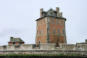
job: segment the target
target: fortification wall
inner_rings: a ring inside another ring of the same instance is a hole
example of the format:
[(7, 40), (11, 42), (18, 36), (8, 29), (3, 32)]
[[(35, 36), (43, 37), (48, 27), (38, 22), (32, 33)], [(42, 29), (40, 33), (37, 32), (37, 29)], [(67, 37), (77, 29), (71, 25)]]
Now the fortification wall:
[(40, 44), (38, 47), (34, 44), (24, 44), (19, 46), (13, 45), (0, 46), (0, 54), (10, 54), (14, 53), (19, 54), (17, 53), (22, 54), (20, 53), (27, 54), (87, 54), (87, 44), (76, 43), (78, 44), (74, 45), (76, 44), (59, 44), (59, 47), (56, 47), (56, 44), (52, 43), (50, 44)]
[(54, 44), (50, 43), (51, 44), (46, 43), (44, 44), (40, 44), (40, 50), (55, 50), (56, 46), (56, 44), (52, 43)]
[(2, 45), (1, 47), (0, 45), (0, 51), (4, 50), (3, 49)]
[(61, 44), (59, 45), (62, 50), (76, 50), (75, 47), (76, 49), (76, 45), (74, 44)]
[(0, 54), (54, 54), (54, 55), (58, 54), (56, 55), (60, 54), (71, 55), (69, 54), (74, 55), (72, 54), (77, 55), (75, 54), (82, 55), (87, 55), (87, 51), (79, 51), (67, 50), (25, 50), (27, 51), (23, 50), (19, 51), (20, 50), (16, 50), (12, 51), (0, 51)]

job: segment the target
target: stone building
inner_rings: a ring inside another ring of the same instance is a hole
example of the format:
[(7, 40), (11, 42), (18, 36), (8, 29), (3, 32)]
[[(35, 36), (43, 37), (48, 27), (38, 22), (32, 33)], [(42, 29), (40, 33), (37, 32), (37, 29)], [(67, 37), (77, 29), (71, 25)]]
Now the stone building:
[(40, 11), (40, 18), (36, 20), (37, 24), (37, 27), (36, 40), (35, 39), (36, 44), (24, 44), (25, 42), (20, 38), (18, 38), (10, 37), (10, 42), (9, 40), (8, 45), (6, 45), (0, 46), (0, 54), (76, 54), (87, 55), (87, 40), (84, 41), (86, 42), (81, 43), (71, 44), (67, 44), (66, 37), (65, 27), (65, 23), (66, 19), (63, 17), (61, 12), (59, 12), (59, 8), (56, 8), (56, 10), (51, 9), (47, 11), (44, 11), (42, 8)]
[(10, 42), (9, 40), (8, 45), (19, 45), (24, 44), (24, 41), (20, 38), (18, 38), (10, 37)]
[(62, 16), (62, 12), (60, 12), (58, 7), (57, 6), (56, 10), (50, 9), (47, 11), (42, 10), (44, 9), (40, 9), (40, 18), (36, 20), (37, 24), (37, 28), (36, 39), (36, 44), (38, 45), (44, 43), (56, 43), (57, 47), (59, 43), (67, 43), (66, 40), (66, 36), (65, 27), (65, 23), (66, 19)]

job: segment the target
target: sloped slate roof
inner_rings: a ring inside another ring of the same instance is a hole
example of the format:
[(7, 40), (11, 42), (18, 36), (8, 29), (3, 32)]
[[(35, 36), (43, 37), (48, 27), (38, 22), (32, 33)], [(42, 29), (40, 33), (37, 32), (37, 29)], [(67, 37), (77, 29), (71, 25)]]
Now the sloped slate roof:
[(62, 19), (66, 21), (66, 18), (61, 17), (57, 17), (49, 16), (44, 16), (46, 17), (41, 17), (35, 20), (37, 21), (42, 19), (43, 18), (47, 17), (51, 17), (59, 19)]
[(10, 38), (10, 42), (25, 42), (20, 38)]

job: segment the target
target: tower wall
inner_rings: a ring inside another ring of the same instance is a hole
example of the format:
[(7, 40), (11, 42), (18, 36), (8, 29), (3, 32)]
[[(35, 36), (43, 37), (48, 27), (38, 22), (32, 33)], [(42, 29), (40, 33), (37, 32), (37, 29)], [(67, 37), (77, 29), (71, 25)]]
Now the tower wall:
[(48, 17), (49, 25), (48, 23), (49, 28), (48, 32), (49, 36), (49, 43), (57, 43), (55, 44), (62, 43), (66, 43), (66, 39), (65, 28), (65, 19), (61, 18), (58, 18)]
[(63, 19), (62, 12), (59, 12), (59, 8), (56, 8), (56, 12), (55, 10), (51, 9), (47, 11), (43, 11), (43, 9), (40, 9), (40, 18), (36, 20), (37, 22), (37, 28), (36, 39), (36, 43), (37, 45), (41, 43), (43, 44), (44, 43), (54, 43), (58, 45), (60, 43), (66, 43), (66, 36), (65, 27), (65, 23), (66, 19), (64, 17)]
[(47, 31), (46, 26), (47, 28), (46, 24), (47, 26), (46, 22), (46, 18), (44, 18), (38, 21), (37, 22), (37, 29), (36, 38), (36, 42), (37, 44), (42, 43), (46, 43), (47, 41)]

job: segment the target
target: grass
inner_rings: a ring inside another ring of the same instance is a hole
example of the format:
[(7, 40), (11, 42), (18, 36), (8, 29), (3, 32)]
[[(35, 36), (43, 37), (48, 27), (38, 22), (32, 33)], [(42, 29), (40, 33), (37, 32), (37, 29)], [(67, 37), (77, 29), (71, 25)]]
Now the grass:
[(82, 55), (74, 54), (70, 54), (66, 55), (62, 54), (6, 54), (4, 55), (0, 55), (1, 56), (80, 56)]

